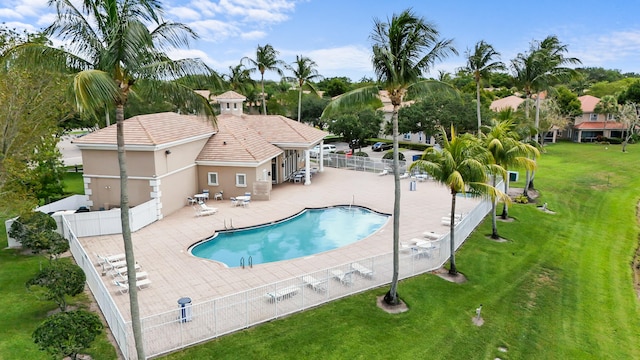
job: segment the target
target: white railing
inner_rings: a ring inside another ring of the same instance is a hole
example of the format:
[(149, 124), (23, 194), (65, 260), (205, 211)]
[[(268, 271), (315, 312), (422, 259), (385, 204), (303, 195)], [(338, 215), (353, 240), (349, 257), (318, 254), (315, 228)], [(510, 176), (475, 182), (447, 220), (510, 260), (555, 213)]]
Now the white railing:
[[(141, 320), (143, 333), (145, 352), (148, 357), (157, 356), (284, 316), (390, 283), (393, 275), (393, 252), (382, 255), (360, 259), (337, 267), (329, 268), (197, 304), (190, 304), (185, 308), (175, 308), (162, 313), (146, 317)], [(75, 235), (65, 215), (63, 219), (64, 236), (70, 241), (72, 254), (87, 276), (87, 282), (101, 309), (125, 359), (137, 359), (130, 322), (125, 322), (95, 266)], [(435, 246), (427, 252), (402, 252), (400, 257), (399, 278), (404, 279), (440, 268), (450, 257), (450, 236), (449, 234), (431, 243)], [(455, 250), (459, 248), (471, 233), (491, 210), (491, 200), (483, 200), (455, 226)], [(372, 271), (372, 276), (365, 276), (353, 270), (355, 263)], [(321, 283), (314, 289), (302, 279), (309, 275)], [(347, 281), (338, 281), (335, 270), (349, 275)]]
[(86, 207), (89, 208), (89, 197), (86, 195), (73, 195), (65, 198), (37, 208), (36, 210), (41, 212), (48, 213), (65, 210), (76, 210), (82, 207)]
[[(325, 269), (231, 295), (197, 304), (191, 304), (187, 309), (178, 308), (142, 319), (146, 356), (156, 356), (211, 339), (331, 301), (390, 283), (393, 275), (393, 252), (382, 255), (362, 259), (336, 267)], [(434, 248), (427, 252), (415, 252), (401, 253), (399, 275), (402, 279), (438, 269), (450, 258), (450, 238), (448, 234), (442, 238), (433, 242)], [(455, 228), (457, 250), (475, 228), (491, 210), (491, 200), (483, 200), (470, 213), (466, 214)], [(357, 263), (374, 272), (371, 277), (361, 275), (353, 271), (352, 264)], [(303, 277), (308, 275), (319, 281), (325, 290), (314, 289), (303, 281)], [(334, 274), (335, 269), (350, 275), (351, 282), (341, 283)]]
[[(385, 170), (390, 171), (393, 167), (393, 161), (388, 159), (383, 159), (354, 156), (348, 156), (344, 154), (330, 153), (324, 155), (324, 166), (338, 168), (342, 168), (359, 171), (371, 172), (375, 172), (379, 173)], [(402, 174), (408, 171), (406, 161), (400, 161), (400, 173)]]
[(78, 240), (65, 216), (62, 216), (62, 224), (63, 236), (69, 240), (70, 250), (76, 262), (83, 270), (86, 276), (87, 283), (95, 299), (98, 304), (109, 327), (120, 349), (127, 349), (130, 337), (130, 323), (125, 322), (109, 291), (102, 280), (101, 275), (89, 256)]

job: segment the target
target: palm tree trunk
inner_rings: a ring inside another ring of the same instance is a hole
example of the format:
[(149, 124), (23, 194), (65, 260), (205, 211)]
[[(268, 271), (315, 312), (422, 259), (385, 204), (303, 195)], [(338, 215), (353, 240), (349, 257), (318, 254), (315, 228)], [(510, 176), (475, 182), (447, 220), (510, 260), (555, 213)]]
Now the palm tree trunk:
[(540, 110), (540, 93), (537, 93), (536, 102), (536, 110), (534, 126), (536, 131), (534, 139), (537, 144), (539, 141), (539, 130)]
[(400, 185), (399, 162), (398, 125), (398, 115), (399, 105), (394, 104), (393, 117), (392, 115), (393, 137), (393, 152), (394, 190), (393, 236), (393, 272), (390, 290), (385, 297), (385, 302), (390, 305), (397, 305), (400, 303), (397, 291), (399, 276), (399, 236), (400, 200)]
[(265, 94), (264, 89), (264, 77), (262, 72), (261, 75), (261, 87), (262, 103), (263, 111), (262, 115), (267, 115), (266, 110)]
[(450, 265), (449, 274), (453, 275), (457, 275), (458, 273), (455, 262), (455, 240), (454, 236), (455, 224), (455, 219), (456, 197), (457, 193), (454, 191), (452, 191), (451, 213), (450, 220)]
[[(499, 239), (499, 237), (497, 227), (497, 198), (492, 199), (492, 233), (491, 237), (494, 239)], [(494, 189), (496, 186), (496, 175), (492, 175), (492, 185)]]
[(478, 133), (478, 138), (480, 138), (482, 133), (481, 128), (481, 115), (480, 96), (480, 92), (479, 94), (480, 88), (480, 83), (478, 79), (476, 81), (476, 95), (477, 105), (476, 103), (477, 113)]
[(126, 165), (126, 160), (124, 136), (124, 106), (121, 104), (116, 106), (117, 138), (117, 145), (118, 161), (120, 173), (120, 206), (122, 233), (125, 251), (125, 255), (127, 266), (128, 290), (130, 304), (130, 308), (135, 345), (138, 359), (145, 359), (144, 345), (143, 341), (137, 292), (135, 261), (131, 235), (129, 214), (128, 191), (127, 185), (128, 181)]
[[(509, 182), (510, 182), (508, 170), (506, 167), (504, 168), (507, 173), (507, 177), (504, 181), (504, 193), (508, 195), (509, 187)], [(503, 208), (501, 216), (502, 219), (506, 220), (508, 217), (508, 206), (506, 201), (504, 201), (503, 204)]]
[(301, 107), (302, 89), (302, 84), (300, 84), (299, 94), (298, 101), (298, 108), (297, 121), (300, 122), (301, 122)]

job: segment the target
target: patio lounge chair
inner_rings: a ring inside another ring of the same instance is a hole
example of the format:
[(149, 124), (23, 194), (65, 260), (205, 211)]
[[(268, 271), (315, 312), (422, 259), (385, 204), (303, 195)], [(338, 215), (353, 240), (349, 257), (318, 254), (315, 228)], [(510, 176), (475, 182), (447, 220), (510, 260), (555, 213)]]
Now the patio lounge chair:
[(217, 208), (209, 207), (206, 204), (202, 203), (194, 207), (196, 211), (196, 216), (202, 216), (211, 215), (217, 213), (218, 209)]
[(436, 233), (432, 231), (427, 231), (423, 233), (423, 235), (424, 237), (431, 240), (437, 240), (443, 237), (445, 235), (437, 233)]
[(106, 263), (120, 261), (124, 259), (126, 257), (124, 253), (117, 254), (111, 255), (102, 255), (95, 253), (93, 254), (99, 259), (98, 261), (98, 265), (102, 265)]
[[(126, 293), (129, 289), (129, 285), (126, 283), (121, 282), (117, 280), (114, 280), (114, 283), (117, 287), (118, 291), (122, 294)], [(148, 287), (151, 283), (151, 281), (147, 278), (136, 282), (136, 287), (140, 290), (141, 290), (146, 287)]]
[[(106, 275), (109, 275), (113, 277), (119, 276), (123, 277), (127, 275), (128, 271), (126, 265), (122, 267), (114, 268), (106, 273)], [(134, 267), (136, 271), (141, 269), (141, 267), (137, 262)]]
[(373, 278), (373, 274), (374, 274), (372, 270), (358, 263), (352, 263), (351, 266), (352, 270), (353, 270), (358, 273), (362, 276), (364, 277)]
[(326, 292), (327, 290), (326, 284), (327, 280), (319, 280), (310, 275), (306, 275), (302, 277), (303, 282), (314, 290), (318, 292)]
[(196, 199), (192, 197), (187, 197), (187, 205), (195, 205), (197, 203), (197, 199)]
[(353, 283), (352, 279), (351, 272), (346, 273), (341, 270), (337, 269), (333, 270), (331, 270), (332, 277), (337, 280), (342, 284), (348, 286), (352, 285)]
[[(136, 280), (138, 281), (148, 278), (148, 274), (146, 271), (142, 271), (140, 272), (136, 272)], [(121, 275), (119, 273), (118, 277), (118, 281), (122, 283), (126, 283), (128, 282), (128, 278), (126, 275), (126, 271), (125, 274)]]
[(291, 297), (297, 294), (299, 290), (299, 286), (291, 286), (280, 289), (276, 290), (278, 291), (270, 292), (266, 293), (267, 300), (270, 302), (278, 302), (284, 299), (286, 299)]

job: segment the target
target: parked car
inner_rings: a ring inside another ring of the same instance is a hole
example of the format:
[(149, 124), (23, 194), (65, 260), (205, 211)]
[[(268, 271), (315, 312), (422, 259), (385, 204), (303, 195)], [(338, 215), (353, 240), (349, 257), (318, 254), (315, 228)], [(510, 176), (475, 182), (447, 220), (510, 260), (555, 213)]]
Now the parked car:
[(393, 148), (393, 144), (382, 142), (376, 142), (376, 143), (372, 145), (372, 150), (378, 152), (376, 151), (381, 151), (388, 150)]
[[(323, 154), (332, 153), (336, 151), (337, 150), (335, 145), (329, 144), (324, 144), (322, 147)], [(319, 154), (320, 150), (320, 146), (318, 145), (309, 151), (310, 157), (317, 158)]]

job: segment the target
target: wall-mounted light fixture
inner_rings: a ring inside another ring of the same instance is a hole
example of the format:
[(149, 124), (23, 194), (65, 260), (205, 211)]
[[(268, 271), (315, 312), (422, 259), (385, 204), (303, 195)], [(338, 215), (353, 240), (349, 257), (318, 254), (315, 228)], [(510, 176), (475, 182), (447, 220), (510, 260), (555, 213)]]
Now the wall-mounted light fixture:
[(223, 141), (223, 145), (227, 145), (227, 142), (225, 141)]
[(171, 150), (167, 149), (165, 152), (166, 156), (167, 155), (171, 154)]

